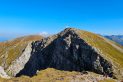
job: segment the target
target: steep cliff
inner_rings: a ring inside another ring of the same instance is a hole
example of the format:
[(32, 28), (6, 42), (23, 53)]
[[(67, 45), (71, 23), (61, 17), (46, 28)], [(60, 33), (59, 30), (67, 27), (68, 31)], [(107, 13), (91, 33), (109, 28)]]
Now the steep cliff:
[[(45, 38), (40, 41), (36, 41), (32, 43), (32, 49), (31, 54), (26, 54), (31, 56), (30, 57), (29, 61), (25, 64), (25, 66), (19, 73), (15, 71), (14, 72), (10, 70), (9, 71), (14, 73), (14, 75), (18, 76), (25, 75), (32, 76), (36, 74), (38, 70), (42, 70), (48, 68), (53, 68), (61, 70), (72, 71), (92, 71), (96, 73), (103, 74), (105, 74), (111, 77), (115, 76), (114, 75), (114, 68), (111, 60), (108, 60), (107, 56), (106, 58), (105, 56), (98, 47), (92, 46), (90, 44), (87, 40), (86, 42), (84, 35), (83, 36), (79, 36), (81, 35), (79, 34), (87, 31), (82, 31), (75, 29), (71, 28), (67, 28), (69, 29), (66, 29), (60, 33), (56, 35), (46, 38)], [(97, 37), (99, 36), (95, 35), (93, 36)], [(14, 64), (12, 64), (12, 67), (14, 67)], [(92, 39), (95, 39), (93, 38), (89, 37)], [(18, 63), (19, 65), (19, 62)]]
[(42, 36), (38, 35), (29, 35), (31, 36), (26, 36), (18, 38), (8, 41), (4, 42), (0, 42), (0, 66), (4, 67), (4, 69), (7, 69), (12, 62), (13, 61), (20, 56), (21, 56), (21, 55), (28, 44), (29, 43), (33, 41), (36, 41), (42, 39)]
[(100, 74), (106, 75), (110, 77), (122, 78), (123, 76), (123, 48), (117, 44), (105, 38), (90, 32), (85, 31), (72, 28), (68, 28), (55, 35), (44, 38), (40, 40), (31, 42), (27, 42), (28, 45), (24, 48), (23, 52), (16, 58), (15, 58), (7, 68), (5, 71), (11, 76), (18, 77), (22, 75), (33, 76), (39, 71), (49, 68), (54, 68), (59, 70), (72, 71), (76, 71), (80, 72), (85, 71), (89, 71), (94, 72)]

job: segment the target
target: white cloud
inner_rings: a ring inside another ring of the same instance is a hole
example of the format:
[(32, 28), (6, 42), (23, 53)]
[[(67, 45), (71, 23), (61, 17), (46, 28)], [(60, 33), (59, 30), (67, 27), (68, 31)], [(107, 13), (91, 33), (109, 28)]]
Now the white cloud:
[(39, 35), (46, 37), (50, 35), (48, 32), (42, 31), (44, 32), (40, 32)]
[(65, 26), (65, 28), (70, 28), (70, 26)]

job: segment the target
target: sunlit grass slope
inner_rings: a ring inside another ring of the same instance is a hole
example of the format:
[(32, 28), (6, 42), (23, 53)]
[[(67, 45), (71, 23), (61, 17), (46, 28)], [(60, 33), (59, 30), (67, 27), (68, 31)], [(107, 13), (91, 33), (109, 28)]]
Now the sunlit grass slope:
[(4, 42), (0, 43), (0, 65), (4, 66), (6, 69), (11, 63), (11, 62), (21, 55), (23, 51), (29, 42), (42, 39), (43, 38), (39, 35), (32, 35), (30, 36), (26, 36), (14, 39), (14, 40)]
[(81, 30), (78, 30), (77, 32), (81, 38), (87, 42), (87, 43), (95, 48), (101, 53), (103, 57), (112, 62), (112, 64), (114, 64), (116, 68), (117, 73), (119, 71), (117, 70), (122, 70), (123, 68), (123, 46), (120, 45), (116, 43), (101, 36), (93, 33)]
[[(116, 70), (117, 74), (119, 74), (120, 76), (120, 72), (118, 72), (118, 71), (123, 69), (123, 47), (120, 45), (99, 35), (89, 32), (81, 30), (77, 30), (77, 33), (84, 41), (98, 50), (104, 58), (111, 62)], [(88, 79), (86, 77), (94, 78), (99, 76), (99, 74), (97, 74), (89, 72), (90, 76), (89, 76), (85, 74), (85, 77), (83, 74), (82, 76), (80, 72), (74, 72), (62, 71), (50, 68), (48, 68), (48, 69), (37, 72), (37, 75), (36, 75), (32, 77), (31, 78), (26, 76), (22, 76), (17, 78), (13, 78), (8, 80), (6, 79), (0, 79), (0, 82), (71, 82), (71, 81), (75, 82), (75, 80), (80, 81)], [(12, 61), (16, 59), (16, 58), (20, 56), (26, 46), (27, 46), (28, 42), (32, 41), (39, 40), (43, 37), (39, 36), (29, 36), (27, 37), (23, 37), (10, 41), (2, 43), (0, 43), (0, 65), (2, 65), (1, 61), (2, 63), (3, 61), (6, 65), (10, 65)], [(106, 78), (106, 79), (99, 80), (99, 82), (115, 82), (115, 80)], [(4, 60), (7, 59), (6, 61)]]
[(82, 74), (79, 72), (71, 71), (73, 72), (66, 71), (62, 71), (51, 68), (47, 68), (47, 69), (40, 71), (35, 76), (31, 78), (26, 76), (22, 76), (17, 78), (7, 79), (9, 80), (5, 79), (1, 79), (1, 80), (0, 82), (92, 82), (96, 80), (98, 82), (117, 82), (113, 79), (104, 77), (102, 75), (96, 74), (92, 72), (88, 72), (88, 74)]

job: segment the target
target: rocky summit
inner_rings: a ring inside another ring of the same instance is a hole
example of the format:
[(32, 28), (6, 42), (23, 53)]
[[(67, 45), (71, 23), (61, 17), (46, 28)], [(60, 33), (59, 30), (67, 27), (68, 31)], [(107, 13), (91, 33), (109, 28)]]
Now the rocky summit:
[(37, 41), (29, 42), (28, 44), (23, 51), (23, 53), (13, 61), (11, 63), (5, 70), (8, 75), (10, 76), (19, 77), (23, 75), (30, 76), (32, 77), (33, 76), (37, 74), (39, 70), (40, 71), (49, 68), (53, 68), (58, 70), (71, 71), (75, 71), (79, 72), (88, 71), (93, 72), (99, 74), (108, 76), (112, 78), (118, 78), (118, 79), (123, 77), (123, 51), (122, 53), (123, 47), (101, 36), (85, 31), (73, 28), (66, 28), (66, 29), (59, 33), (55, 35), (44, 38)]
[[(74, 71), (93, 71), (97, 73), (104, 74), (106, 74), (112, 77), (113, 73), (112, 64), (101, 56), (93, 47), (89, 46), (87, 42), (80, 38), (75, 29), (73, 29), (69, 28), (71, 29), (66, 29), (62, 32), (54, 36), (43, 39), (40, 41), (33, 42), (31, 45), (32, 47), (32, 49), (29, 61), (25, 64), (25, 66), (16, 76), (24, 75), (33, 76), (35, 73), (36, 75), (37, 70), (40, 70), (48, 68), (53, 68), (61, 70)], [(14, 73), (16, 73), (15, 71)]]

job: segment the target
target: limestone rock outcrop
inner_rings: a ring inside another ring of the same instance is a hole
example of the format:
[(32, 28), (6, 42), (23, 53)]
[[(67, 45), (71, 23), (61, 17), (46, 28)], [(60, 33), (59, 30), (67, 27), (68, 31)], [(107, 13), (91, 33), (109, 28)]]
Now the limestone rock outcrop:
[[(113, 76), (113, 70), (111, 62), (108, 61), (104, 58), (102, 56), (95, 48), (91, 46), (85, 41), (81, 38), (79, 36), (77, 33), (77, 31), (78, 30), (69, 28), (67, 29), (66, 29), (60, 33), (56, 35), (42, 39), (41, 41), (37, 41), (33, 42), (29, 49), (28, 57), (29, 59), (22, 59), (24, 60), (27, 62), (24, 66), (24, 63), (21, 68), (20, 66), (22, 65), (20, 63), (19, 68), (20, 69), (15, 72), (16, 71), (10, 71), (14, 69), (14, 65), (12, 67), (10, 67), (9, 71), (14, 72), (14, 75), (18, 76), (25, 75), (31, 76), (35, 75), (38, 70), (42, 70), (48, 68), (53, 68), (61, 70), (72, 71), (92, 71), (96, 73), (103, 74), (105, 74), (111, 77)], [(27, 52), (26, 49), (24, 53)], [(18, 63), (19, 64), (21, 61), (18, 62)], [(19, 65), (15, 65), (16, 66), (18, 66)], [(31, 49), (31, 54), (30, 52)], [(28, 60), (28, 63), (27, 61)]]
[(25, 49), (22, 55), (14, 61), (12, 63), (7, 70), (7, 73), (11, 76), (16, 76), (16, 74), (20, 72), (20, 70), (24, 69), (25, 64), (28, 62), (31, 56), (32, 46), (31, 48), (31, 43), (29, 43)]
[(9, 77), (2, 66), (0, 66), (0, 77), (9, 79), (10, 77), (10, 75)]

